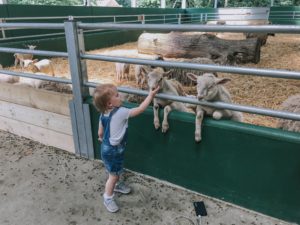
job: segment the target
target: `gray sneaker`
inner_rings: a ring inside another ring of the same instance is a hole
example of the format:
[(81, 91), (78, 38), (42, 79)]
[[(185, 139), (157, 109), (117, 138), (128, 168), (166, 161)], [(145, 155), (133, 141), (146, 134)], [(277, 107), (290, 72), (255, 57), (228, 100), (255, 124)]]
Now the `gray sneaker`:
[(114, 189), (115, 192), (119, 192), (125, 194), (129, 194), (131, 192), (131, 188), (127, 186), (124, 182), (120, 182), (118, 183), (117, 183)]
[(105, 199), (104, 197), (104, 202), (103, 202), (105, 207), (106, 207), (108, 211), (113, 213), (118, 211), (119, 209), (119, 208), (114, 199), (114, 198)]

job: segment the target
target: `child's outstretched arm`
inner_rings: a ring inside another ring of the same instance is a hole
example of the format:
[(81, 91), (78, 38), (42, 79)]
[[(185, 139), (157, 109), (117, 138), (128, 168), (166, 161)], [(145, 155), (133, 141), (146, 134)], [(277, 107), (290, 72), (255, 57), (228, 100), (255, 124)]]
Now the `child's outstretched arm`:
[(137, 107), (130, 110), (129, 118), (130, 117), (134, 117), (142, 113), (143, 112), (144, 112), (151, 102), (156, 94), (157, 94), (159, 90), (159, 85), (156, 89), (152, 90), (150, 90), (148, 95), (144, 101)]

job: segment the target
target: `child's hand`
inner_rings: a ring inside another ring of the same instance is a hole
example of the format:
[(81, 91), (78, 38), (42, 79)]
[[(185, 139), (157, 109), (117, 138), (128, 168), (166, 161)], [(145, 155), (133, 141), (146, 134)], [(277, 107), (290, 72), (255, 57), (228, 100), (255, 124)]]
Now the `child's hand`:
[(157, 86), (156, 89), (152, 90), (150, 90), (149, 95), (153, 98), (158, 92), (160, 88), (160, 86)]

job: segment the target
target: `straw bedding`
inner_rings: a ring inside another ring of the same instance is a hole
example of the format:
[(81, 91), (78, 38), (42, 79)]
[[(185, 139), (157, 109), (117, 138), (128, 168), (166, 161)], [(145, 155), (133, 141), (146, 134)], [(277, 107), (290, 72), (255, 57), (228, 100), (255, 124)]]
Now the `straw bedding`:
[[(218, 73), (220, 77), (227, 77), (231, 78), (231, 82), (227, 82), (226, 86), (229, 90), (235, 103), (266, 108), (279, 109), (280, 104), (289, 96), (300, 93), (300, 80), (280, 79), (234, 74), (222, 73)], [(260, 68), (280, 69), (298, 71), (300, 70), (300, 37), (295, 35), (278, 34), (274, 37), (269, 37), (266, 45), (261, 48), (261, 59), (258, 64), (248, 63), (241, 66)], [(130, 81), (123, 81), (119, 83), (116, 80), (114, 63), (101, 61), (87, 60), (87, 68), (89, 80), (102, 83), (113, 83), (117, 85), (137, 87), (134, 77), (134, 67), (132, 66), (130, 70)], [(139, 58), (153, 59), (153, 56), (138, 54), (137, 49), (137, 43), (135, 42), (112, 47), (95, 50), (88, 52), (91, 54), (99, 54)], [(245, 123), (247, 123), (271, 127), (276, 127), (276, 118), (244, 113)], [(61, 76), (70, 77), (68, 61), (62, 58), (53, 58), (52, 60), (55, 66), (55, 72), (56, 76)], [(195, 87), (183, 87), (188, 94), (196, 94)], [(17, 69), (11, 67), (12, 71)]]

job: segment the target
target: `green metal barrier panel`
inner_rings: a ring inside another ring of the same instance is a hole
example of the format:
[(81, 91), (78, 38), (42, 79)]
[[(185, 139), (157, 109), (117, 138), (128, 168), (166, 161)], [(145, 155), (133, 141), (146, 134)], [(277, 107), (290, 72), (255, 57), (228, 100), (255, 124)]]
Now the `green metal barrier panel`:
[[(164, 180), (210, 196), (224, 200), (262, 213), (288, 221), (300, 223), (300, 133), (286, 132), (271, 128), (262, 127), (225, 120), (217, 121), (210, 119), (205, 119), (203, 129), (203, 139), (200, 144), (194, 142), (194, 115), (185, 113), (171, 112), (169, 117), (170, 129), (166, 135), (154, 129), (152, 111), (149, 107), (145, 113), (129, 120), (129, 138), (125, 161), (126, 168)], [(91, 112), (95, 156), (99, 159), (99, 144), (97, 140), (98, 114), (92, 105)], [(134, 104), (125, 104), (129, 107), (134, 107)]]
[[(217, 19), (215, 15), (218, 13), (218, 9), (212, 8), (189, 8), (187, 9), (186, 10), (186, 14), (188, 17), (189, 18), (185, 21), (188, 23), (194, 23), (199, 24), (197, 23), (202, 23), (206, 20), (208, 21)], [(199, 15), (202, 14), (202, 17)], [(209, 13), (206, 15), (204, 14)], [(208, 18), (205, 18), (206, 17)]]
[[(64, 6), (57, 6), (35, 5), (7, 5), (8, 16), (11, 18), (14, 17), (55, 17), (62, 16), (66, 17), (70, 15), (75, 16), (90, 16), (92, 13), (92, 9), (89, 7)], [(59, 33), (63, 32), (62, 30), (36, 29), (19, 29), (17, 30), (12, 30), (11, 35), (12, 37), (28, 35), (37, 35), (49, 33)], [(25, 22), (46, 23), (44, 22), (53, 23), (63, 23), (64, 19), (46, 19), (40, 20), (42, 19), (36, 20), (30, 19), (28, 20), (11, 20), (8, 22)], [(90, 17), (85, 19), (81, 19), (80, 21), (85, 22), (94, 22)]]
[[(120, 17), (120, 15), (130, 15), (145, 14), (145, 19), (150, 20), (150, 19), (157, 20), (156, 23), (163, 23), (166, 18), (166, 22), (177, 21), (176, 15), (169, 15), (165, 17), (152, 16), (152, 14), (170, 14), (183, 13), (186, 11), (182, 9), (156, 9), (134, 8), (104, 7), (83, 7), (61, 6), (20, 5), (0, 5), (0, 12), (3, 17), (43, 17), (66, 16), (70, 15), (77, 16), (110, 16), (110, 18), (90, 18), (80, 19), (80, 21), (87, 22), (113, 22), (113, 15), (117, 16), (116, 22), (124, 22), (130, 20), (138, 20), (137, 16), (129, 16)], [(85, 47), (87, 51), (99, 48), (108, 47), (137, 40), (142, 31), (128, 31), (107, 30), (101, 31), (85, 33)], [(21, 48), (25, 48), (25, 45), (31, 44), (36, 45), (38, 50), (66, 51), (66, 43), (64, 34), (57, 34), (50, 37), (34, 37), (14, 39), (0, 39), (0, 46), (4, 47)], [(19, 29), (17, 30), (5, 31), (6, 37), (12, 37), (28, 35), (39, 35), (49, 33), (63, 33), (65, 30), (27, 29)], [(11, 66), (14, 61), (13, 53), (0, 53), (0, 63), (4, 66)], [(52, 20), (46, 19), (44, 20), (35, 20), (9, 21), (12, 22), (51, 22), (62, 23), (65, 19), (56, 19)], [(44, 57), (35, 57), (38, 58), (46, 58)]]
[[(114, 18), (110, 16), (117, 16), (115, 22), (122, 22), (129, 21), (138, 20), (137, 16), (131, 17), (127, 15), (148, 14), (168, 14), (185, 13), (185, 9), (164, 9), (132, 8), (108, 7), (64, 6), (23, 5), (8, 5), (0, 5), (0, 12), (2, 18), (22, 17), (66, 17), (71, 15), (74, 16), (99, 16), (96, 18), (81, 18), (77, 20), (84, 22), (114, 22)], [(6, 37), (14, 37), (28, 35), (36, 35), (52, 33), (58, 33), (63, 31), (61, 30), (37, 29), (18, 29), (16, 30), (6, 31)], [(43, 19), (35, 20), (31, 19), (25, 20), (10, 20), (7, 22), (36, 22), (41, 23), (45, 22), (52, 23), (61, 23), (67, 19)], [(163, 23), (163, 17), (160, 22), (159, 20), (155, 23)], [(145, 19), (151, 19), (151, 16)], [(152, 18), (155, 19), (159, 19), (158, 17)], [(124, 15), (124, 17), (120, 17), (120, 15)], [(168, 17), (176, 17), (175, 15)], [(101, 17), (103, 16), (108, 16), (110, 17)]]
[[(136, 41), (141, 33), (141, 31), (102, 31), (102, 32), (86, 34), (84, 37), (85, 41), (85, 45), (86, 51), (93, 50), (99, 48), (109, 47), (125, 43), (130, 42)], [(23, 41), (16, 42), (12, 42), (4, 43), (0, 41), (0, 47), (23, 48), (27, 48), (24, 46), (30, 44), (37, 45), (37, 49), (40, 50), (59, 51), (66, 52), (66, 41), (64, 37), (58, 37), (54, 37), (45, 39), (35, 39)], [(4, 66), (11, 66), (14, 62), (13, 53), (8, 53), (0, 52), (0, 63)], [(34, 58), (42, 59), (47, 57), (43, 56), (35, 56)]]
[[(300, 15), (299, 13), (300, 9), (299, 5), (298, 7), (294, 6), (284, 7), (280, 6), (282, 7), (272, 7), (270, 8), (269, 21), (273, 22), (272, 23), (272, 24), (291, 25), (299, 25), (300, 23)], [(293, 11), (299, 11), (297, 12), (293, 13), (295, 12)]]
[[(8, 17), (8, 15), (7, 8), (5, 7), (1, 7), (1, 4), (0, 7), (0, 18), (4, 18)], [(0, 38), (3, 38), (2, 31), (0, 31)]]

